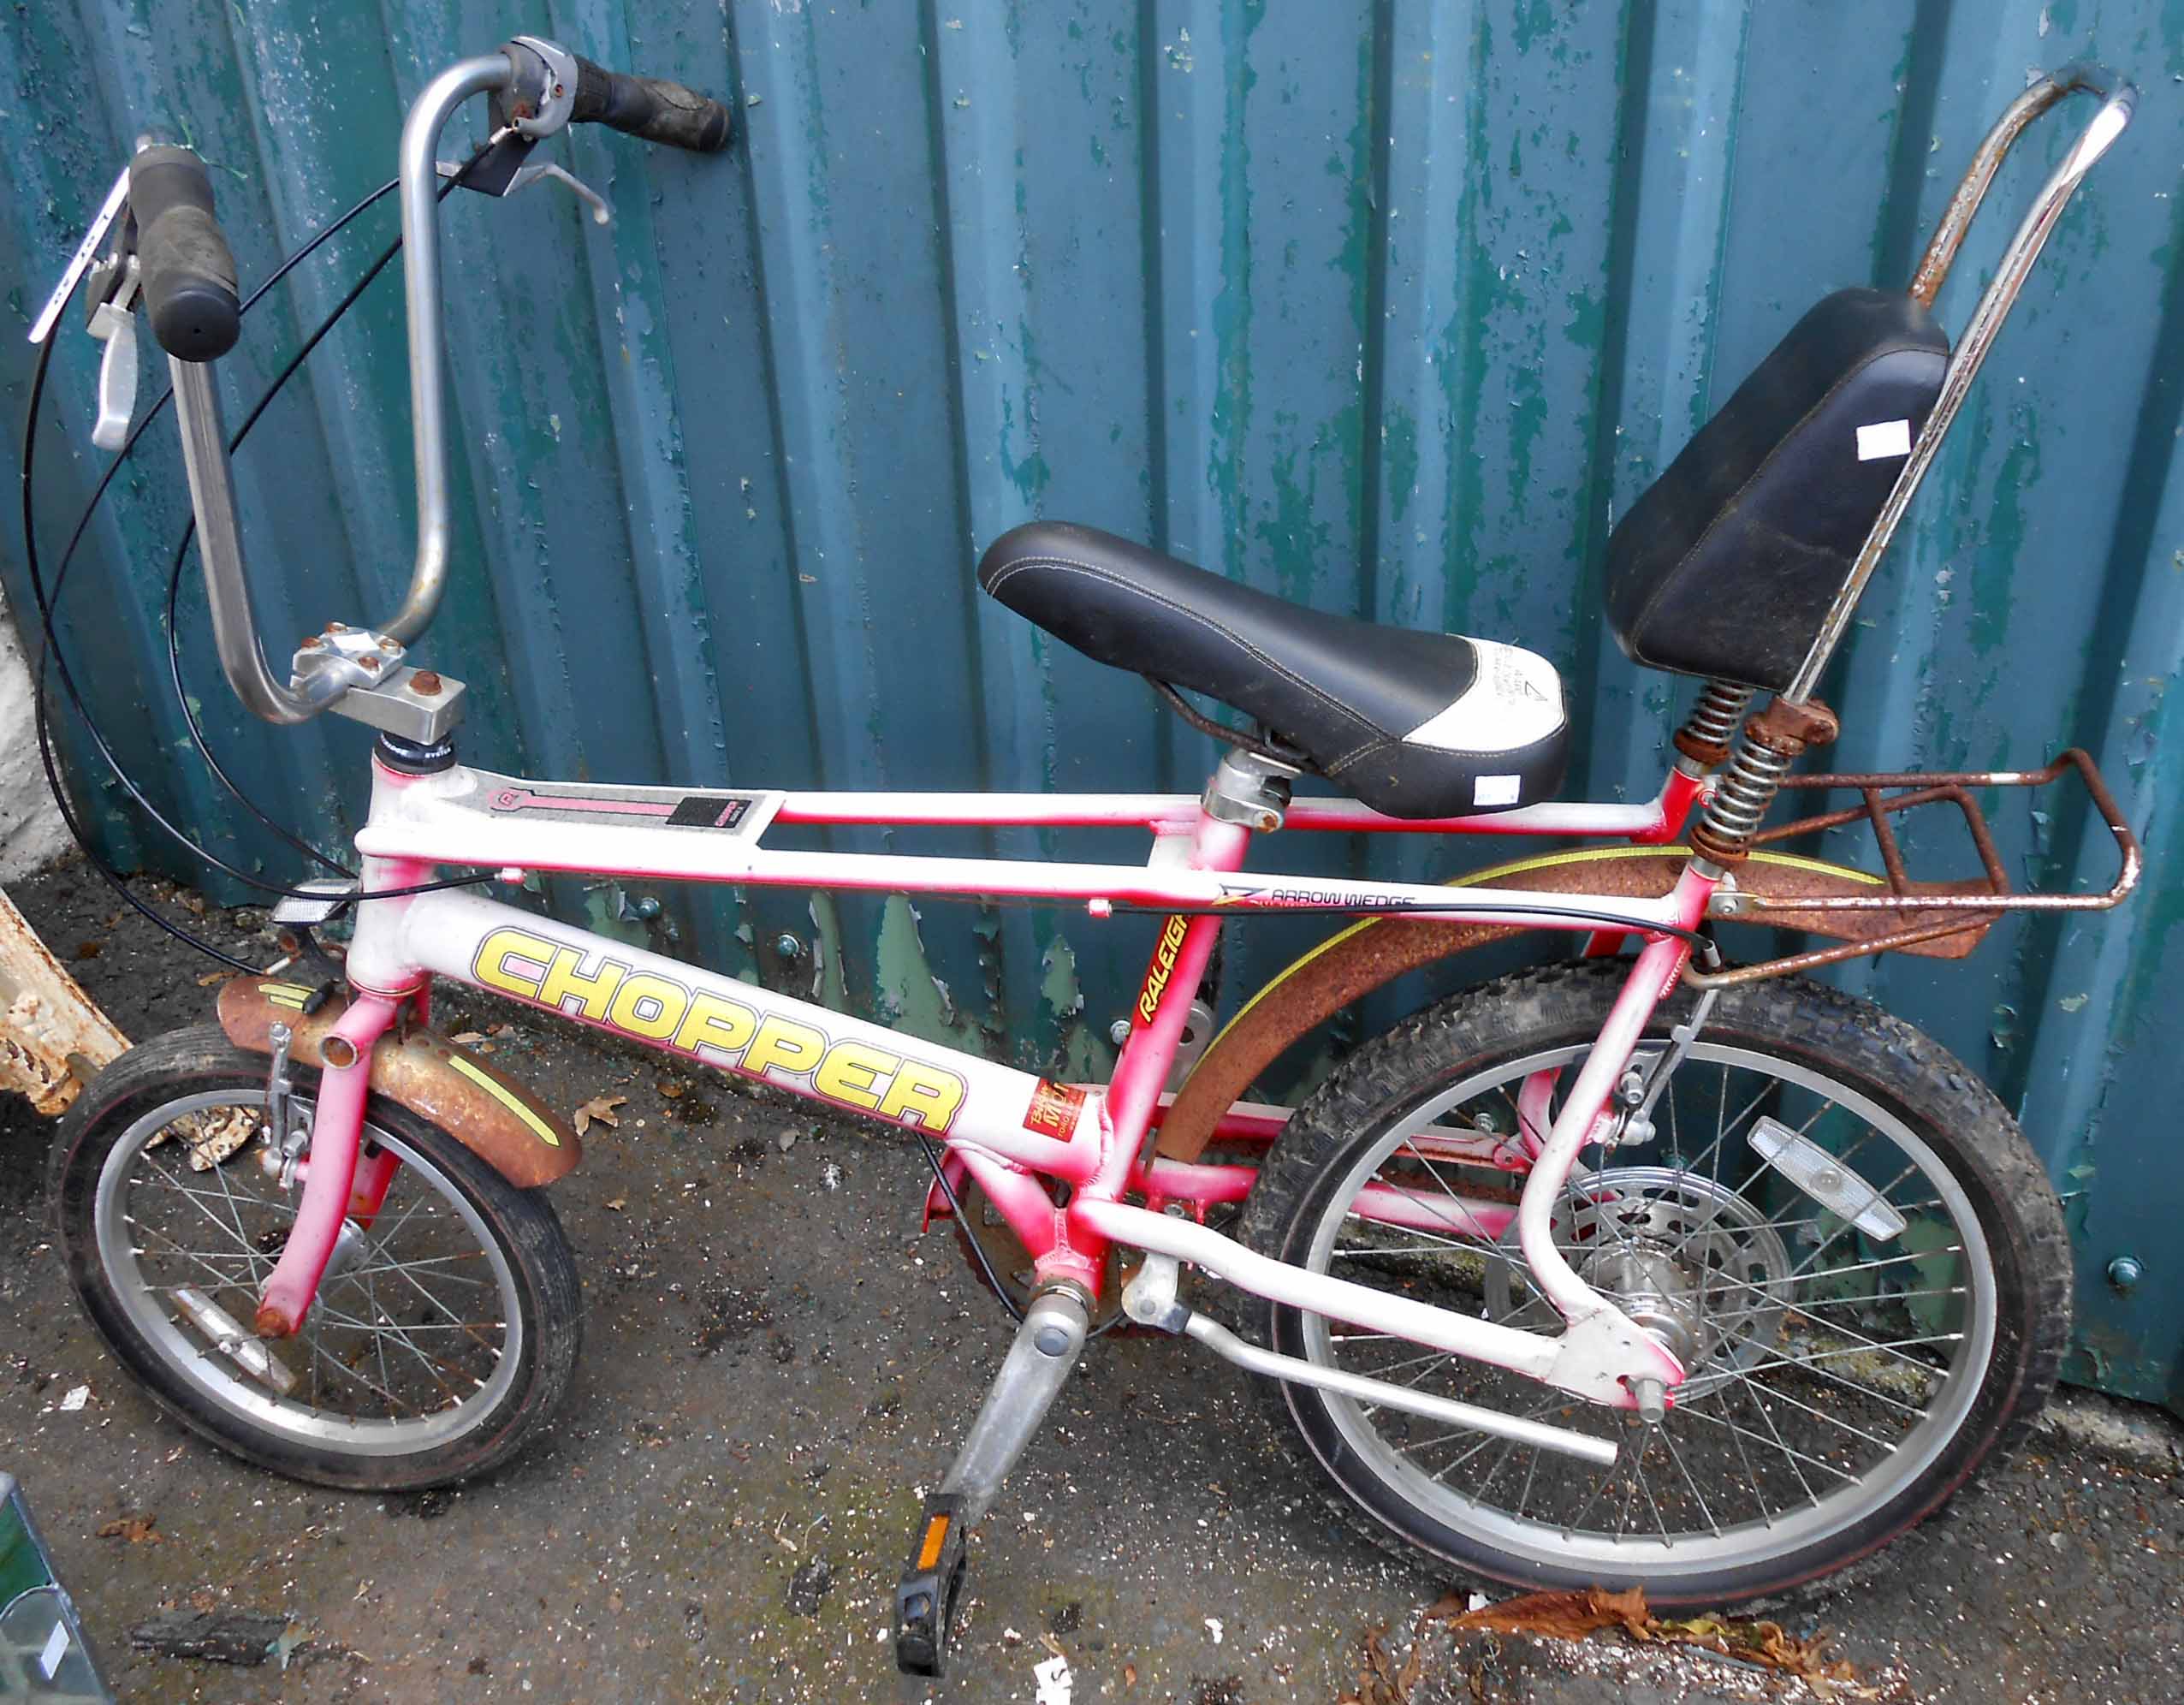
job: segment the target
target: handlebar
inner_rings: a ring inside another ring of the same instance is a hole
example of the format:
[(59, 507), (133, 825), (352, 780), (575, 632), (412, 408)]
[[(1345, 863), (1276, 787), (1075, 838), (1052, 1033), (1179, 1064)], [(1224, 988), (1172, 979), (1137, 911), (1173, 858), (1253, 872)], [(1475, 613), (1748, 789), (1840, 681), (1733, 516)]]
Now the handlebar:
[(571, 119), (576, 122), (595, 122), (645, 140), (702, 153), (719, 151), (730, 140), (731, 120), (726, 106), (672, 80), (645, 78), (605, 69), (579, 56), (573, 56), (578, 74)]
[(154, 146), (139, 151), (130, 162), (129, 201), (136, 223), (140, 285), (154, 336), (169, 354), (188, 362), (209, 362), (229, 352), (240, 336), (236, 264), (217, 221), (210, 176), (199, 156), (187, 147)]
[[(300, 722), (333, 707), (379, 727), (416, 732), (418, 725), (383, 698), (403, 692), (401, 651), (430, 624), (444, 591), (451, 541), (437, 223), (439, 140), (448, 117), (478, 92), (493, 94), (491, 146), (520, 151), (571, 122), (599, 122), (647, 140), (709, 153), (727, 145), (731, 127), (727, 108), (676, 83), (609, 72), (549, 42), (519, 37), (496, 53), (458, 62), (431, 80), (407, 114), (400, 144), (400, 188), (418, 518), (417, 547), (406, 598), (394, 617), (376, 630), (331, 627), (299, 651), (287, 686), (268, 667), (252, 611), (216, 389), (207, 364), (233, 348), (239, 331), (234, 260), (217, 224), (209, 176), (188, 149), (152, 148), (138, 154), (129, 178), (142, 286), (155, 335), (169, 358), (217, 649), (224, 675), (252, 714), (277, 723)], [(435, 727), (445, 726), (454, 706), (443, 701)]]
[(730, 128), (727, 109), (677, 84), (605, 71), (549, 42), (519, 37), (495, 54), (464, 61), (443, 71), (420, 93), (404, 125), (400, 150), (401, 203), (418, 524), (417, 549), (409, 590), (402, 607), (378, 630), (405, 645), (423, 632), (436, 610), (444, 586), (450, 540), (437, 230), (437, 151), (442, 129), (457, 107), (478, 92), (491, 92), (499, 128), (536, 140), (571, 122), (598, 122), (649, 140), (707, 152), (726, 145)]

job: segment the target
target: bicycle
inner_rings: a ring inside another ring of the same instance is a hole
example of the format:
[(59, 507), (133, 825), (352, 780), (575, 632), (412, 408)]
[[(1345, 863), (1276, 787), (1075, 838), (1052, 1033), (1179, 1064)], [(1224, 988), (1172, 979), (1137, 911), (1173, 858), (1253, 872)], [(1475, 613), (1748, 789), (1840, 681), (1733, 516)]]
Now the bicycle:
[[(454, 187), (515, 193), (563, 173), (528, 156), (572, 122), (708, 153), (730, 142), (728, 111), (681, 86), (607, 72), (551, 42), (524, 36), (437, 75), (409, 111), (400, 158), (419, 534), (407, 599), (386, 623), (307, 636), (278, 679), (258, 637), (211, 366), (240, 336), (236, 281), (203, 165), (186, 149), (146, 146), (129, 163), (33, 336), (42, 340), (86, 276), (114, 361), (138, 295), (168, 359), (223, 673), (248, 710), (277, 724), (334, 712), (376, 730), (360, 875), (290, 891), (275, 912), (297, 943), (283, 968), (228, 981), (211, 1024), (140, 1045), (87, 1084), (56, 1143), (53, 1200), (71, 1283), (116, 1357), (184, 1426), (254, 1464), (335, 1488), (414, 1489), (485, 1471), (520, 1449), (567, 1389), (580, 1335), (575, 1262), (543, 1189), (579, 1163), (579, 1133), (498, 1067), (430, 1028), (435, 979), (486, 990), (909, 1131), (932, 1163), (925, 1222), (947, 1221), (1018, 1327), (1002, 1369), (914, 1532), (896, 1598), (895, 1655), (906, 1672), (941, 1674), (974, 1527), (1091, 1339), (1117, 1327), (1184, 1336), (1266, 1381), (1299, 1460), (1378, 1541), (1514, 1587), (1641, 1586), (1665, 1607), (1779, 1594), (1841, 1571), (1916, 1525), (2030, 1427), (2068, 1340), (2067, 1237), (2051, 1186), (2007, 1110), (1973, 1073), (1909, 1026), (1800, 973), (1884, 950), (1961, 957), (2005, 911), (2114, 906), (2138, 880), (2138, 846), (2090, 757), (2073, 750), (2040, 771), (1835, 775), (1791, 773), (1837, 726), (1813, 690), (2062, 207), (2132, 116), (2133, 87), (2102, 68), (2070, 66), (2020, 94), (1982, 145), (1906, 292), (1839, 290), (1807, 312), (1614, 531), (1609, 621), (1634, 660), (1706, 682), (1656, 797), (1641, 805), (1558, 802), (1569, 726), (1553, 666), (1514, 645), (1381, 627), (1305, 610), (1094, 530), (1038, 521), (996, 540), (979, 566), (985, 591), (1089, 656), (1137, 673), (1226, 750), (1202, 795), (943, 795), (616, 787), (501, 775), (458, 761), (462, 682), (409, 661), (444, 587), (450, 538), (436, 208)], [(537, 871), (1062, 902), (1162, 919), (1109, 1082), (1059, 1083), (593, 935), (473, 891)], [(1363, 1044), (1295, 1109), (1253, 1101), (1252, 1085), (1289, 1040), (1408, 970), (1535, 929), (1582, 937), (1583, 957), (1466, 989)], [(1587, 841), (1439, 885), (1247, 872), (1254, 838), (1279, 829)], [(2102, 894), (2011, 892), (1973, 793), (2076, 780), (2116, 841), (2120, 874)], [(2080, 91), (2099, 108), (2027, 217), (1955, 346), (1929, 310), (2003, 157), (2034, 119)], [(1143, 866), (778, 850), (771, 830), (843, 825), (1136, 828), (1152, 838)], [(1297, 911), (1358, 918), (1247, 1001), (1214, 1039), (1209, 964), (1226, 920)], [(1893, 823), (1926, 805), (1959, 811), (1983, 866), (1969, 882), (1913, 879)], [(1835, 944), (1732, 965), (1713, 940), (1717, 920), (1800, 929)], [(1777, 849), (1856, 822), (1874, 835), (1884, 876)], [(492, 134), (468, 163), (436, 160), (448, 117), (484, 94)], [(1766, 826), (1781, 792), (1853, 790), (1861, 804)], [(341, 911), (354, 921), (343, 958), (312, 933)], [(1216, 721), (1186, 691), (1249, 719)]]

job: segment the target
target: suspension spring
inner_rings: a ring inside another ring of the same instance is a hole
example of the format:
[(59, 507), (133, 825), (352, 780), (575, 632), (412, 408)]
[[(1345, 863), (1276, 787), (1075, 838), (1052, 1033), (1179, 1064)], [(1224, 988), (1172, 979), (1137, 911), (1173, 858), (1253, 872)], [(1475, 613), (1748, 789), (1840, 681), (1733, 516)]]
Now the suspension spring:
[(1677, 750), (1709, 769), (1726, 761), (1743, 715), (1754, 694), (1754, 689), (1720, 680), (1708, 680), (1701, 696), (1674, 736)]
[(1712, 857), (1741, 858), (1768, 811), (1793, 759), (1755, 742), (1748, 735), (1737, 746), (1728, 769), (1712, 794), (1694, 842)]

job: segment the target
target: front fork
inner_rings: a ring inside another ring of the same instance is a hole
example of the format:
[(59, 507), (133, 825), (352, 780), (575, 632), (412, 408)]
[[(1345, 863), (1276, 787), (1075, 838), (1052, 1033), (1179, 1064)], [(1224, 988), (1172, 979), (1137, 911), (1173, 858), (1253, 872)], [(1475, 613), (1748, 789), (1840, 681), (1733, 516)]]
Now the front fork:
[(300, 1200), (281, 1255), (264, 1288), (254, 1321), (255, 1331), (263, 1337), (291, 1337), (301, 1328), (346, 1220), (355, 1216), (368, 1224), (383, 1200), (397, 1164), (394, 1155), (381, 1150), (360, 1167), (359, 1154), (373, 1048), (399, 1017), (402, 999), (361, 990), (321, 1045), (322, 1071)]

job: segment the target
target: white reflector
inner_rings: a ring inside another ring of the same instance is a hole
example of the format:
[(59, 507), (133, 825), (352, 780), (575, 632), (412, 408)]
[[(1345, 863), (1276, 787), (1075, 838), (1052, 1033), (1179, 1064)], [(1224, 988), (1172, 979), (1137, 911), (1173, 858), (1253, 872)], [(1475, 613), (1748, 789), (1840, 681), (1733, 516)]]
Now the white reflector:
[(1870, 1237), (1886, 1242), (1906, 1230), (1905, 1218), (1866, 1179), (1819, 1144), (1771, 1117), (1761, 1116), (1754, 1124), (1747, 1138), (1752, 1149), (1799, 1190)]

